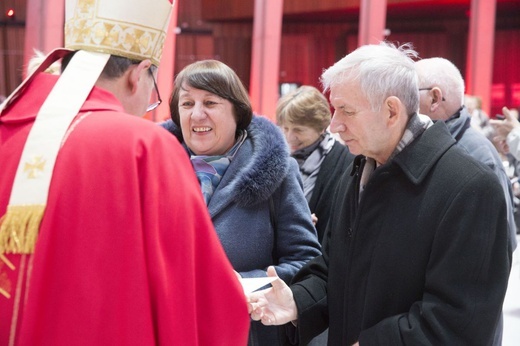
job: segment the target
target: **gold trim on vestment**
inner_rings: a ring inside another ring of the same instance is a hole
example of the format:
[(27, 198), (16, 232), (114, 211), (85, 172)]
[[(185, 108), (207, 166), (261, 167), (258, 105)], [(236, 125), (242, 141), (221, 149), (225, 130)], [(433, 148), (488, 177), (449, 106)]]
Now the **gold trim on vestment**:
[[(14, 346), (16, 341), (16, 333), (18, 324), (20, 309), (22, 308), (21, 303), (21, 298), (22, 288), (25, 284), (24, 279), (26, 269), (27, 257), (26, 255), (22, 255), (20, 261), (20, 267), (18, 275), (18, 279), (15, 292), (15, 296), (13, 306), (13, 311), (11, 323), (9, 342), (9, 346)], [(25, 279), (28, 280), (28, 277)]]
[(0, 287), (0, 294), (7, 298), (8, 299), (12, 298), (11, 297), (11, 295), (5, 290)]
[[(45, 205), (25, 205), (21, 206), (8, 206), (6, 214), (0, 219), (0, 254), (33, 254), (39, 230), (39, 228), (45, 209)], [(1, 260), (9, 265), (4, 259), (4, 255)]]

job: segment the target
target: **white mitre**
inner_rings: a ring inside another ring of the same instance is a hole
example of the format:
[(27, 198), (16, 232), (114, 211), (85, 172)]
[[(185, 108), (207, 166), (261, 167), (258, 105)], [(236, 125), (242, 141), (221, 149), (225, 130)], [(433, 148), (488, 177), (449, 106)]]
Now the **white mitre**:
[(26, 141), (15, 177), (6, 214), (0, 218), (0, 259), (9, 266), (13, 266), (4, 255), (9, 253), (26, 254), (33, 254), (42, 218), (45, 211), (53, 168), (67, 130), (86, 99), (111, 55), (119, 56), (138, 61), (150, 59), (153, 65), (159, 66), (173, 4), (168, 0), (66, 0), (65, 9), (65, 49), (57, 49), (49, 54), (39, 68), (24, 81), (6, 100), (0, 107), (0, 116), (22, 93), (26, 86), (31, 83), (35, 75), (43, 71), (55, 61), (73, 50), (78, 50), (69, 63), (40, 109)]
[(84, 50), (110, 54), (138, 60), (150, 59), (154, 65), (159, 66), (172, 8), (172, 4), (167, 0), (67, 0), (65, 16), (65, 47), (74, 50)]

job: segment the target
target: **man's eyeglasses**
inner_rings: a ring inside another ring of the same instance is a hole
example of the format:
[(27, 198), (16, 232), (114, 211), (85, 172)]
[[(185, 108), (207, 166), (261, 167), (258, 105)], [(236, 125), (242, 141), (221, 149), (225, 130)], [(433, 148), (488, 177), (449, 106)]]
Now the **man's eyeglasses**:
[(146, 108), (146, 112), (149, 112), (157, 108), (162, 102), (162, 100), (160, 96), (158, 88), (156, 83), (155, 78), (153, 74), (151, 69), (148, 69), (149, 72), (153, 81), (154, 87), (157, 94), (157, 96), (158, 100), (155, 102), (151, 104)]
[[(430, 88), (420, 88), (417, 90), (421, 91), (425, 91), (423, 90), (430, 91), (434, 88), (432, 87), (428, 87)], [(442, 101), (445, 101), (444, 95), (442, 98)]]

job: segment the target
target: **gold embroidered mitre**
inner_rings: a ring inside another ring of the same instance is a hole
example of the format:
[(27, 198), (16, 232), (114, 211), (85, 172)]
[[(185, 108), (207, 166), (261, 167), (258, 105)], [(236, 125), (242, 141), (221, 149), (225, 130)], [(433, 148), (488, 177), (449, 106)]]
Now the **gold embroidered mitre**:
[(65, 37), (65, 47), (74, 50), (84, 50), (120, 56), (136, 60), (150, 59), (154, 65), (158, 66), (160, 61), (167, 31), (172, 8), (172, 3), (168, 0), (66, 0)]

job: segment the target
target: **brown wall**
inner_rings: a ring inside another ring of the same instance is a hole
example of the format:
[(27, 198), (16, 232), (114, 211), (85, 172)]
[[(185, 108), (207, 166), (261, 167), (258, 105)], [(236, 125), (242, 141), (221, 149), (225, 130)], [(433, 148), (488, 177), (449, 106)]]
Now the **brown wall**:
[[(0, 95), (8, 95), (17, 85), (21, 83), (23, 65), (22, 65), (24, 54), (24, 39), (25, 31), (24, 27), (25, 23), (26, 11), (25, 0), (13, 0), (9, 1), (0, 1)], [(6, 13), (9, 8), (14, 8), (16, 16), (12, 19), (7, 18)]]
[[(313, 85), (319, 87), (319, 77), (322, 71), (349, 52), (357, 47), (357, 17), (347, 13), (342, 18), (332, 17), (325, 21), (319, 14), (316, 18), (284, 16), (283, 31), (280, 64), (280, 82), (293, 82)], [(390, 33), (386, 38), (392, 42), (401, 43), (412, 42), (422, 58), (441, 56), (454, 62), (464, 75), (466, 67), (466, 55), (469, 24), (469, 0), (451, 1), (455, 4), (451, 14), (448, 6), (444, 6), (440, 16), (431, 15), (429, 7), (436, 4), (431, 1), (414, 1), (418, 8), (400, 12), (401, 6), (412, 1), (402, 0), (395, 0), (388, 3), (394, 5), (393, 10), (389, 12), (387, 23)], [(213, 57), (226, 63), (234, 69), (243, 81), (245, 86), (249, 88), (252, 24), (250, 19), (236, 19), (247, 17), (246, 13), (252, 12), (253, 1), (232, 1), (216, 0), (200, 0), (204, 9), (203, 13), (204, 21), (212, 28), (206, 37), (212, 37), (213, 45), (206, 43), (207, 53), (213, 48)], [(507, 66), (512, 66), (514, 61), (520, 61), (520, 46), (515, 39), (520, 33), (520, 11), (515, 15), (515, 10), (520, 8), (517, 4), (512, 12), (506, 1), (499, 1), (497, 7), (497, 26), (495, 56), (494, 90), (492, 102), (492, 111), (498, 110), (502, 105), (520, 107), (520, 71), (510, 67), (506, 73)], [(284, 0), (284, 11), (287, 15), (287, 7), (296, 12), (297, 5), (306, 10), (313, 4), (323, 9), (328, 6), (345, 6), (345, 1), (298, 1)], [(227, 18), (223, 20), (209, 22), (208, 18)], [(178, 55), (184, 49), (178, 44)], [(200, 46), (192, 51), (200, 51)]]
[[(357, 20), (359, 0), (285, 0), (280, 69), (280, 82), (295, 82), (319, 86), (319, 77), (322, 71), (357, 46)], [(254, 0), (179, 0), (178, 26), (180, 30), (176, 39), (176, 59), (175, 74), (192, 61), (211, 58), (223, 61), (234, 69), (248, 88), (250, 75), (251, 53), (252, 19)], [(441, 56), (451, 60), (465, 73), (469, 7), (471, 0), (434, 1), (430, 0), (389, 0), (387, 27), (391, 30), (387, 39), (396, 42), (413, 42), (421, 57)], [(492, 101), (493, 113), (503, 104), (518, 107), (520, 103), (520, 72), (517, 67), (520, 56), (520, 2), (512, 0), (497, 0), (497, 26)], [(24, 40), (25, 0), (13, 0), (9, 2), (0, 1), (0, 90), (0, 94), (9, 94), (21, 81)], [(15, 22), (6, 22), (4, 15), (9, 3), (14, 4), (17, 15)], [(311, 15), (305, 14), (314, 10), (319, 11)]]

